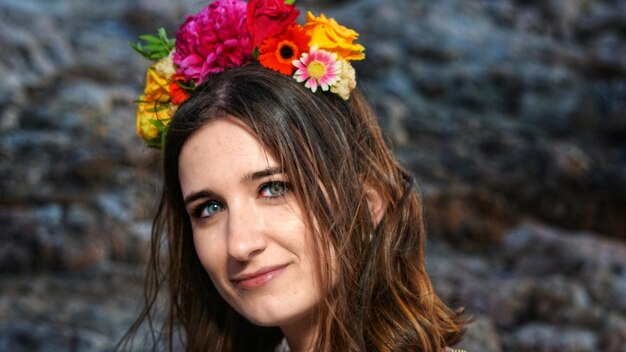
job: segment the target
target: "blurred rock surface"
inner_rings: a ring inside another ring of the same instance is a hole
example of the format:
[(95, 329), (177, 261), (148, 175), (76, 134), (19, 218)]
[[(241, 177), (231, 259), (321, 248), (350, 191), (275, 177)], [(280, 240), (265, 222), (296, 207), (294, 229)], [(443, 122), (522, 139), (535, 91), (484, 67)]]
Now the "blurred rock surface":
[[(428, 266), (437, 290), (454, 306), (463, 305), (476, 319), (461, 346), (472, 351), (622, 351), (626, 343), (626, 24), (626, 3), (614, 0), (538, 1), (504, 0), (382, 1), (378, 0), (302, 1), (306, 8), (314, 6), (360, 32), (368, 59), (355, 64), (360, 85), (372, 102), (387, 136), (404, 163), (414, 172), (423, 195), (429, 231)], [(136, 314), (140, 295), (140, 270), (159, 193), (158, 152), (146, 149), (134, 134), (134, 100), (141, 90), (147, 62), (128, 47), (136, 36), (163, 26), (171, 33), (184, 16), (203, 5), (193, 1), (139, 0), (86, 1), (82, 0), (2, 0), (0, 9), (0, 193), (0, 351), (109, 351)]]

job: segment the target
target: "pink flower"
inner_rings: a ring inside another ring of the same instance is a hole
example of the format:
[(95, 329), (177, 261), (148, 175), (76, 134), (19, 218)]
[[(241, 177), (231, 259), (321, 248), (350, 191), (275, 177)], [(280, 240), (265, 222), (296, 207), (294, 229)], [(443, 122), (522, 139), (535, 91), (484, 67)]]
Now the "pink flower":
[(248, 29), (252, 37), (252, 46), (253, 48), (261, 45), (264, 39), (281, 34), (285, 30), (288, 25), (294, 23), (299, 14), (299, 10), (296, 9), (294, 4), (290, 5), (286, 4), (285, 0), (250, 0), (248, 5), (247, 16)]
[(239, 0), (217, 0), (195, 15), (187, 17), (185, 22), (181, 25), (176, 34), (176, 46), (173, 60), (178, 67), (178, 74), (181, 74), (186, 82), (193, 81), (198, 85), (210, 74), (221, 72), (227, 67), (237, 67), (251, 61), (251, 42), (246, 23), (246, 2)]
[(326, 91), (339, 80), (341, 71), (341, 64), (337, 60), (337, 55), (322, 49), (318, 49), (315, 44), (311, 49), (309, 53), (303, 53), (300, 59), (292, 62), (297, 69), (293, 77), (299, 82), (306, 81), (304, 85), (315, 93), (319, 85), (323, 91)]

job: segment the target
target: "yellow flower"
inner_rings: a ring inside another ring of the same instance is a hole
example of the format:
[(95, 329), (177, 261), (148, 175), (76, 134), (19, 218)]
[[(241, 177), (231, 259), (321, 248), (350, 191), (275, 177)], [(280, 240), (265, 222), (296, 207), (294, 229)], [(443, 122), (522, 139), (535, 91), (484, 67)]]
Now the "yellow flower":
[(170, 102), (169, 80), (166, 73), (161, 69), (157, 69), (157, 64), (149, 67), (146, 73), (146, 84), (144, 90), (144, 94), (140, 97), (137, 110), (136, 128), (137, 134), (149, 143), (158, 143), (161, 135), (161, 131), (169, 124), (175, 108)]
[(341, 59), (341, 69), (339, 81), (331, 87), (331, 92), (335, 93), (341, 97), (345, 100), (349, 100), (350, 93), (356, 86), (355, 70), (351, 64), (347, 61)]
[(153, 101), (166, 102), (170, 100), (169, 85), (169, 81), (165, 75), (156, 70), (155, 66), (153, 65), (149, 67), (146, 73), (146, 85), (144, 89), (145, 100), (149, 101)]
[(155, 124), (162, 124), (164, 128), (168, 125), (175, 111), (176, 107), (170, 104), (156, 101), (149, 101), (147, 95), (142, 95), (140, 98), (137, 111), (136, 128), (137, 134), (147, 142), (151, 142), (160, 137), (161, 132)]
[(319, 17), (315, 17), (310, 11), (307, 11), (307, 22), (304, 26), (307, 33), (311, 38), (310, 45), (318, 45), (319, 48), (336, 53), (341, 59), (348, 60), (362, 60), (365, 56), (363, 52), (365, 49), (362, 45), (352, 43), (358, 38), (358, 32), (338, 24), (333, 18), (327, 19), (323, 13)]

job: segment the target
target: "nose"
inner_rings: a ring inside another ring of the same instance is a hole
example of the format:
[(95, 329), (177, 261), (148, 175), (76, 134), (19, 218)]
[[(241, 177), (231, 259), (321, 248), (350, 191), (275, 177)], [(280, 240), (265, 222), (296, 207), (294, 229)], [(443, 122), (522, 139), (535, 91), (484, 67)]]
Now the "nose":
[(232, 258), (238, 261), (243, 262), (251, 260), (254, 256), (262, 252), (267, 247), (267, 240), (265, 232), (264, 220), (253, 205), (249, 204), (241, 204), (229, 207), (228, 230), (228, 241), (227, 245), (228, 255)]

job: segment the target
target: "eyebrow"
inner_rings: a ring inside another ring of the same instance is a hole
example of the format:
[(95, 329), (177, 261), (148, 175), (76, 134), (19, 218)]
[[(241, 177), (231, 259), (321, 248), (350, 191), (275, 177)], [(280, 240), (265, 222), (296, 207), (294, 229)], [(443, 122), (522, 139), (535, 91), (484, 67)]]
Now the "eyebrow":
[[(280, 168), (276, 167), (273, 167), (262, 170), (244, 174), (244, 175), (241, 179), (241, 183), (249, 183), (254, 181), (260, 179), (282, 173), (284, 171)], [(201, 190), (193, 193), (184, 198), (184, 205), (185, 207), (190, 203), (198, 199), (210, 197), (214, 197), (217, 195), (213, 192), (208, 190)]]
[(250, 173), (245, 174), (242, 178), (242, 182), (250, 182), (266, 177), (278, 174), (283, 172), (281, 168), (275, 167), (271, 167), (273, 168), (269, 168), (262, 170)]

